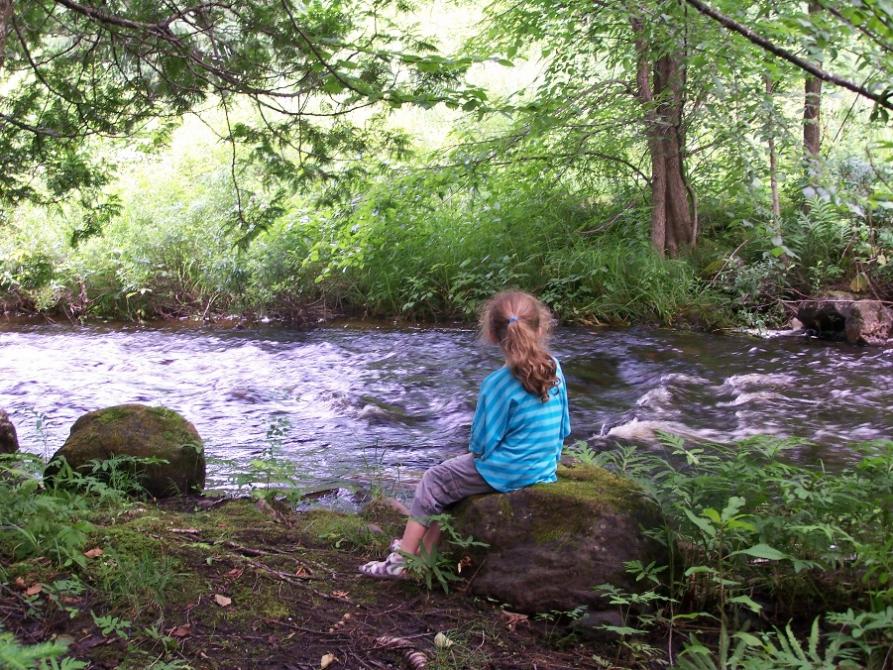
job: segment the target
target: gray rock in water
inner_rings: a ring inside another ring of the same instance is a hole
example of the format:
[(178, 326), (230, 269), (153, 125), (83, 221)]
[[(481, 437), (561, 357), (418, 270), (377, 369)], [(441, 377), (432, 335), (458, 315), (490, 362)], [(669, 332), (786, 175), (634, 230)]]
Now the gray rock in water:
[[(63, 447), (57, 451), (47, 465), (44, 475), (46, 481), (52, 481), (58, 472), (60, 459), (64, 457), (72, 468), (89, 475), (93, 468), (92, 461), (107, 461), (117, 456), (127, 456), (139, 459), (157, 458), (165, 462), (150, 464), (139, 464), (128, 468), (146, 491), (158, 498), (201, 492), (205, 482), (205, 462), (202, 440), (193, 425), (177, 413), (169, 409), (133, 404), (110, 407), (85, 414), (76, 421)], [(102, 470), (95, 476), (104, 476)]]
[(880, 301), (874, 300), (856, 300), (835, 297), (803, 301), (799, 304), (797, 317), (802, 323), (804, 328), (816, 331), (820, 336), (843, 339), (852, 344), (885, 345), (893, 336), (893, 312)]
[(0, 410), (0, 454), (9, 454), (17, 452), (19, 447), (16, 430), (8, 415), (4, 410)]
[(475, 496), (463, 502), (452, 511), (458, 531), (490, 545), (486, 549), (475, 550), (474, 565), (470, 568), (472, 592), (502, 601), (523, 612), (567, 611), (583, 605), (598, 610), (612, 607), (593, 587), (606, 583), (632, 590), (634, 578), (625, 571), (624, 563), (633, 560), (666, 562), (666, 553), (643, 535), (642, 529), (661, 525), (657, 510), (643, 496), (635, 484), (595, 466), (578, 465), (574, 467), (559, 467), (559, 482), (526, 488), (512, 493)]

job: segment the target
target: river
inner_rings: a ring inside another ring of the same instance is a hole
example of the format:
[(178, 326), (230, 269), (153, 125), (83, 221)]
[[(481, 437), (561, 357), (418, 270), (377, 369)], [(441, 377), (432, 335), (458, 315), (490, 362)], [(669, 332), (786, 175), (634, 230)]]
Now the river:
[[(299, 464), (300, 476), (309, 489), (352, 482), (415, 480), (424, 468), (465, 449), (477, 387), (484, 376), (501, 364), (498, 352), (477, 342), (475, 331), (465, 328), (396, 328), (346, 324), (301, 330), (268, 327), (242, 330), (227, 328), (37, 325), (0, 322), (0, 403), (16, 424), (23, 450), (49, 456), (64, 442), (71, 424), (83, 413), (106, 406), (130, 402), (164, 405), (180, 412), (195, 424), (215, 462), (210, 466), (210, 485), (224, 486), (253, 460), (265, 458), (272, 443), (277, 456)], [(598, 450), (628, 440), (654, 445), (656, 430), (674, 431), (694, 440), (727, 442), (756, 434), (805, 437), (814, 444), (795, 453), (795, 459), (832, 461), (845, 459), (851, 442), (893, 437), (893, 350), (850, 347), (801, 338), (764, 339), (647, 329), (607, 330), (560, 328), (551, 344), (568, 377), (573, 434)], [(281, 427), (281, 438), (267, 439), (270, 426)]]

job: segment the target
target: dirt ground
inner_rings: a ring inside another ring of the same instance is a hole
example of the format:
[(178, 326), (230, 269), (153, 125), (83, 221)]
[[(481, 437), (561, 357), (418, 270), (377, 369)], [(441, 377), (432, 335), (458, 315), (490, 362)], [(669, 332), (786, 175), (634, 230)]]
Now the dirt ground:
[(0, 625), (28, 645), (55, 639), (70, 644), (70, 656), (86, 662), (89, 669), (319, 670), (416, 668), (470, 670), (605, 668), (610, 649), (598, 649), (571, 632), (557, 613), (526, 617), (512, 613), (509, 606), (468, 595), (466, 581), (455, 582), (446, 595), (437, 585), (430, 591), (418, 582), (373, 581), (357, 573), (358, 564), (383, 555), (390, 540), (399, 529), (399, 518), (371, 518), (320, 510), (292, 512), (247, 500), (195, 498), (141, 505), (102, 525), (90, 540), (85, 567), (60, 572), (41, 559), (9, 566), (9, 586), (0, 587)]

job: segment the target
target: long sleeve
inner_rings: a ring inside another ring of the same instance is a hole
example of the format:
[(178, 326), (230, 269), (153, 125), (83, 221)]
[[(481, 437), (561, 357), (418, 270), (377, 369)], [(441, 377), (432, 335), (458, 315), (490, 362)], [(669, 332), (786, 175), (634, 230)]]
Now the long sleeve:
[(469, 445), (469, 451), (479, 457), (484, 451), (485, 418), (484, 398), (481, 394), (478, 399), (472, 423), (471, 433)]
[(482, 458), (486, 458), (501, 441), (507, 429), (510, 414), (509, 409), (510, 400), (506, 396), (504, 392), (506, 383), (498, 384), (493, 384), (494, 378), (491, 376), (482, 384), (472, 425), (469, 451)]
[(570, 434), (571, 430), (569, 411), (569, 405), (566, 382), (562, 376), (561, 385), (561, 397), (563, 408), (561, 429), (560, 432), (560, 436), (562, 440)]

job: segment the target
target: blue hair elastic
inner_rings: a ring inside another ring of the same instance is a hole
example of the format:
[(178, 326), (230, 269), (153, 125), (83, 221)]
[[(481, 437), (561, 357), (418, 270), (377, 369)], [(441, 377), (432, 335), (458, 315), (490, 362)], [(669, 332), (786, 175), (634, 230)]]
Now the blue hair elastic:
[(519, 321), (519, 319), (518, 317), (514, 315), (510, 315), (508, 319), (508, 324)]

